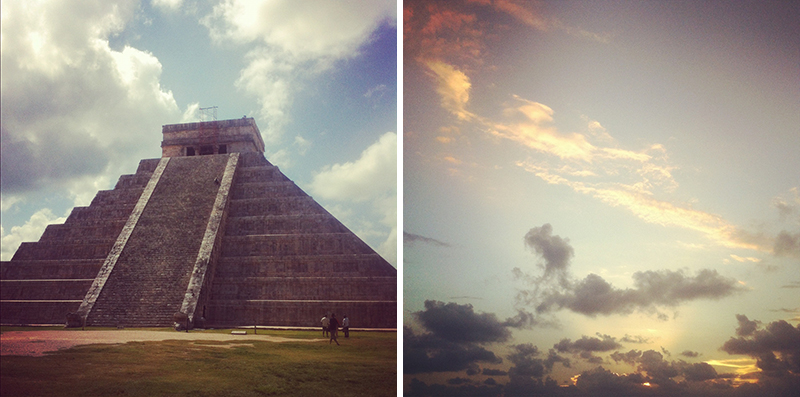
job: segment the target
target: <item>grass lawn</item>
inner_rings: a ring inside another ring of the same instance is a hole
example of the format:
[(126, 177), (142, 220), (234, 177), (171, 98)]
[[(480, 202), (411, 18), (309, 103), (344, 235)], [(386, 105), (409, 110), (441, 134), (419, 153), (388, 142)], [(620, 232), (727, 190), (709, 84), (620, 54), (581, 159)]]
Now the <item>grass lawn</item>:
[[(192, 341), (132, 342), (121, 345), (93, 345), (79, 346), (40, 357), (3, 356), (0, 362), (0, 396), (271, 396), (395, 396), (397, 380), (396, 332), (352, 332), (348, 340), (340, 333), (340, 347), (326, 342), (292, 342), (280, 343), (245, 340), (234, 342)], [(258, 330), (262, 334), (301, 339), (322, 338), (319, 331), (276, 331)], [(229, 333), (230, 330), (200, 331)], [(17, 330), (3, 327), (2, 331)]]

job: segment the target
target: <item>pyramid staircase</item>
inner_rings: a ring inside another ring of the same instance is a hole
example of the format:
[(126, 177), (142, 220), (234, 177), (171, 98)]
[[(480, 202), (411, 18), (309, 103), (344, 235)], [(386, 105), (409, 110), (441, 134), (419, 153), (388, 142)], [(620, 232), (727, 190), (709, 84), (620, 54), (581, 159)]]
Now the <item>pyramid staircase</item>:
[(38, 242), (23, 242), (11, 260), (0, 262), (0, 321), (4, 324), (64, 324), (66, 314), (77, 310), (93, 282), (151, 176), (160, 160), (142, 160), (135, 175), (121, 175), (113, 190), (99, 191), (88, 207), (75, 207), (64, 224), (49, 225)]
[(22, 244), (11, 261), (0, 263), (0, 324), (63, 324), (69, 316), (71, 325), (147, 327), (173, 326), (178, 312), (187, 317), (189, 326), (222, 327), (247, 325), (318, 326), (321, 317), (332, 312), (349, 315), (354, 327), (377, 328), (396, 328), (396, 270), (264, 158), (262, 153), (252, 152), (143, 160), (135, 175), (123, 175), (113, 190), (99, 192), (89, 207), (76, 207), (63, 225), (49, 225), (39, 242)]

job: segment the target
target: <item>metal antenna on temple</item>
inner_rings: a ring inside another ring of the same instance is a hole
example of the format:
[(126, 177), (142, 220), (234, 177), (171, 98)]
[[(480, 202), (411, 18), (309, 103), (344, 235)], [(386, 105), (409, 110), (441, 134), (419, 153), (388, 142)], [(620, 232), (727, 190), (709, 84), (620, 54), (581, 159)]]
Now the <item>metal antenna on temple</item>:
[(217, 106), (210, 106), (212, 107), (200, 108), (199, 107), (200, 115), (200, 121), (209, 121), (209, 117), (211, 122), (212, 121), (216, 121), (217, 119)]

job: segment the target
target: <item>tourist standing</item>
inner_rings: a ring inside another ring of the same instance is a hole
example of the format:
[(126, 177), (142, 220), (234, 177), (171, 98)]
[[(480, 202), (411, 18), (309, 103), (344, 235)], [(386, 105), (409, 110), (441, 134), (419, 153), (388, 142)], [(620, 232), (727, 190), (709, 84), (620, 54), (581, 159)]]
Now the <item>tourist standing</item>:
[(322, 327), (323, 337), (328, 337), (329, 319), (324, 315), (321, 320)]
[(342, 325), (344, 333), (345, 338), (349, 338), (349, 328), (350, 324), (349, 319), (347, 315), (344, 315), (342, 322)]
[(335, 316), (335, 314), (332, 314), (330, 320), (329, 328), (330, 338), (329, 344), (334, 341), (339, 345), (337, 337), (337, 335), (339, 323)]

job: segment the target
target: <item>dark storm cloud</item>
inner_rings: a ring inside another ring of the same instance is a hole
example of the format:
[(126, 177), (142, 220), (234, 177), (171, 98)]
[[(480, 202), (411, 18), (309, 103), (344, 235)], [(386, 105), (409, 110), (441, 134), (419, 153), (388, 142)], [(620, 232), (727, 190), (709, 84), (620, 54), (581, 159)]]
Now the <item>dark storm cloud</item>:
[(698, 299), (719, 299), (746, 290), (735, 279), (722, 276), (715, 270), (704, 269), (693, 275), (688, 275), (682, 270), (666, 270), (637, 272), (632, 275), (634, 288), (616, 288), (597, 274), (589, 274), (583, 279), (572, 279), (569, 274), (570, 261), (575, 252), (567, 239), (552, 234), (552, 225), (546, 224), (540, 227), (532, 228), (525, 236), (525, 243), (544, 259), (543, 275), (530, 275), (517, 268), (513, 269), (514, 279), (521, 280), (532, 287), (518, 291), (516, 299), (519, 306), (531, 306), (535, 308), (535, 315), (531, 324), (543, 323), (542, 315), (565, 309), (592, 317), (598, 315), (627, 314), (638, 311), (656, 314), (661, 320), (668, 320), (668, 316), (658, 310), (662, 307), (674, 307), (682, 303)]
[(719, 299), (745, 290), (734, 279), (721, 276), (714, 270), (703, 269), (694, 276), (685, 275), (682, 270), (674, 271), (668, 270), (637, 272), (633, 274), (634, 288), (618, 289), (596, 274), (590, 274), (585, 278), (570, 285), (570, 288), (560, 289), (551, 289), (543, 292), (536, 308), (537, 313), (545, 313), (564, 308), (589, 316), (619, 314), (628, 314), (636, 310), (651, 312), (657, 312), (657, 307), (662, 306), (674, 307), (681, 303), (697, 299)]
[(680, 355), (685, 357), (694, 358), (699, 357), (700, 353), (698, 352), (693, 351), (689, 350), (684, 350), (684, 351), (680, 353)]
[(637, 361), (639, 365), (638, 370), (647, 372), (647, 375), (658, 381), (663, 381), (678, 376), (680, 371), (675, 364), (675, 362), (664, 361), (662, 353), (652, 350), (643, 351)]
[(415, 312), (414, 315), (424, 327), (440, 338), (459, 343), (473, 343), (502, 342), (508, 340), (511, 334), (504, 324), (498, 321), (495, 313), (475, 313), (471, 304), (462, 305), (437, 301), (425, 300), (425, 311)]
[(796, 379), (767, 380), (759, 379), (759, 383), (746, 383), (736, 387), (729, 381), (735, 376), (731, 374), (716, 374), (715, 369), (706, 363), (684, 364), (681, 372), (685, 381), (678, 382), (668, 379), (659, 382), (652, 378), (639, 372), (620, 374), (609, 371), (601, 366), (581, 373), (577, 378), (575, 387), (563, 391), (563, 395), (570, 396), (612, 397), (625, 396), (631, 397), (648, 396), (723, 397), (733, 396), (740, 397), (762, 397), (766, 396), (777, 397), (798, 395), (800, 384)]
[(512, 345), (512, 353), (506, 357), (515, 365), (509, 369), (508, 374), (512, 381), (517, 380), (523, 380), (527, 381), (533, 378), (539, 379), (551, 372), (555, 363), (560, 363), (565, 367), (569, 368), (571, 365), (569, 359), (559, 355), (551, 348), (546, 357), (541, 358), (541, 353), (537, 347), (527, 342), (526, 344)]
[(538, 393), (545, 393), (545, 395), (552, 395), (553, 391), (558, 389), (557, 383), (549, 377), (543, 380), (542, 379), (545, 375), (551, 372), (555, 363), (560, 363), (565, 367), (570, 367), (570, 360), (557, 354), (553, 349), (550, 349), (546, 357), (542, 358), (538, 347), (528, 343), (527, 344), (511, 345), (512, 353), (507, 356), (508, 360), (514, 364), (508, 371), (509, 382), (506, 386), (507, 395), (535, 395)]
[(567, 273), (571, 258), (574, 256), (574, 251), (569, 243), (569, 239), (564, 239), (559, 236), (552, 235), (552, 227), (549, 223), (542, 226), (531, 228), (524, 238), (525, 244), (544, 258), (544, 274), (542, 278), (546, 280), (557, 277), (560, 282), (565, 282), (568, 275)]
[(532, 314), (527, 312), (523, 310), (518, 310), (517, 315), (513, 317), (507, 318), (503, 323), (504, 326), (514, 328), (530, 328), (541, 323), (541, 320)]
[(461, 371), (475, 366), (477, 362), (498, 364), (503, 361), (493, 353), (478, 345), (456, 343), (440, 338), (433, 334), (426, 334), (416, 335), (410, 328), (404, 327), (403, 341), (404, 345), (403, 362), (404, 373), (411, 374), (431, 372)]
[(469, 370), (478, 372), (477, 363), (481, 362), (498, 364), (503, 360), (482, 346), (484, 344), (507, 341), (512, 335), (506, 324), (499, 321), (494, 313), (476, 313), (470, 304), (464, 305), (429, 300), (425, 302), (425, 310), (413, 313), (413, 315), (428, 332), (417, 335), (409, 328), (404, 328), (404, 374)]
[(495, 369), (483, 368), (482, 373), (483, 375), (490, 376), (506, 376), (508, 373), (506, 371), (500, 370)]
[(418, 242), (423, 243), (444, 247), (450, 247), (450, 244), (433, 238), (427, 237), (421, 235), (410, 233), (403, 231), (403, 239), (404, 243), (413, 244)]
[(736, 336), (748, 336), (752, 334), (758, 327), (760, 322), (756, 321), (752, 321), (748, 319), (746, 315), (737, 314), (736, 317), (739, 324), (736, 330)]
[(579, 395), (604, 396), (635, 396), (648, 391), (644, 385), (643, 387), (644, 379), (639, 373), (618, 375), (607, 370), (601, 366), (590, 370), (582, 372), (576, 382), (576, 388), (583, 393)]
[[(673, 378), (683, 376), (686, 381), (702, 381), (719, 378), (716, 370), (707, 363), (688, 363), (682, 360), (670, 361), (665, 360), (663, 354), (654, 350), (640, 351), (636, 350), (632, 350), (626, 353), (615, 352), (608, 356), (616, 362), (624, 362), (637, 368), (637, 371), (645, 373), (649, 381), (660, 384), (671, 383)], [(686, 351), (682, 355), (689, 357), (697, 357), (698, 353)]]
[(616, 362), (624, 362), (630, 365), (635, 365), (637, 361), (642, 354), (643, 353), (639, 350), (632, 349), (626, 353), (615, 352), (608, 356)]
[(615, 340), (617, 339), (607, 335), (596, 334), (601, 338), (584, 336), (574, 342), (567, 338), (563, 339), (553, 347), (559, 352), (570, 352), (572, 353), (585, 351), (590, 352), (605, 352), (623, 347)]
[[(629, 374), (615, 374), (600, 367), (581, 373), (577, 381), (578, 395), (607, 396), (618, 395), (639, 396), (662, 395), (703, 396), (773, 396), (796, 395), (800, 392), (800, 326), (794, 327), (784, 321), (776, 321), (762, 327), (760, 322), (748, 319), (745, 315), (736, 315), (739, 325), (736, 330), (737, 337), (731, 339), (720, 349), (731, 354), (744, 354), (755, 358), (761, 371), (742, 376), (735, 374), (720, 374), (708, 363), (691, 363), (681, 360), (665, 360), (661, 352), (650, 350), (645, 351), (631, 350), (626, 353), (614, 352), (609, 357), (617, 362), (624, 362), (636, 368), (636, 372)], [(747, 383), (734, 388), (731, 380), (738, 377), (756, 379), (758, 383)], [(698, 353), (686, 350), (681, 355), (688, 357), (698, 357)], [(642, 387), (645, 381), (659, 388)]]
[(603, 362), (603, 358), (593, 355), (597, 352), (606, 352), (623, 347), (614, 338), (608, 335), (597, 334), (600, 338), (584, 336), (574, 342), (567, 338), (565, 338), (553, 346), (555, 350), (561, 353), (570, 353), (590, 363), (598, 364)]
[(409, 387), (403, 390), (404, 395), (412, 396), (463, 397), (479, 396), (483, 397), (500, 396), (504, 395), (504, 387), (490, 378), (482, 385), (474, 385), (470, 384), (454, 386), (450, 385), (433, 384), (429, 385), (419, 379), (413, 378), (410, 382)]
[(704, 362), (690, 364), (684, 367), (682, 372), (684, 377), (687, 381), (702, 381), (714, 379), (718, 378), (718, 375), (715, 369), (710, 365)]
[[(720, 349), (730, 354), (738, 354), (747, 355), (756, 359), (756, 364), (766, 375), (773, 376), (791, 376), (800, 377), (800, 325), (794, 327), (785, 321), (781, 320), (769, 323), (763, 328), (753, 329), (749, 328), (753, 321), (748, 320), (746, 316), (737, 315), (740, 325), (736, 332), (738, 337), (733, 337), (724, 343)], [(749, 327), (743, 330), (744, 325)]]
[(774, 255), (779, 256), (787, 256), (800, 257), (800, 232), (793, 234), (784, 230), (776, 237), (773, 249)]

